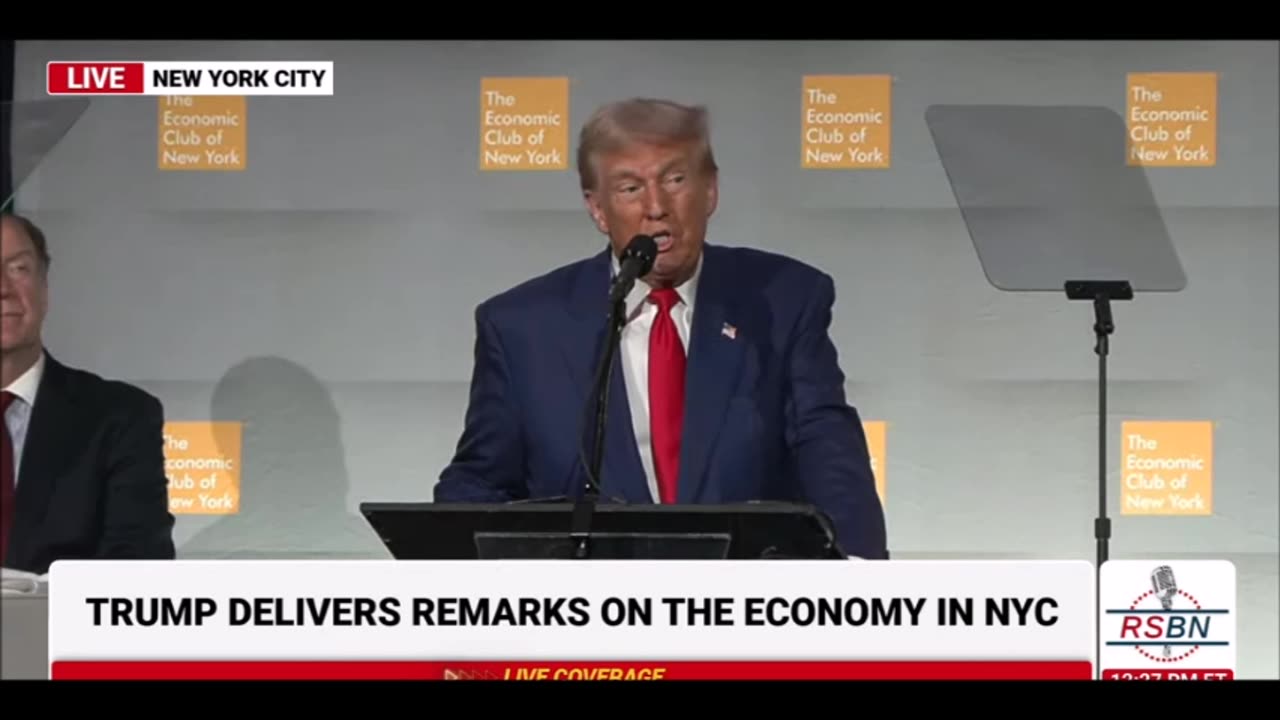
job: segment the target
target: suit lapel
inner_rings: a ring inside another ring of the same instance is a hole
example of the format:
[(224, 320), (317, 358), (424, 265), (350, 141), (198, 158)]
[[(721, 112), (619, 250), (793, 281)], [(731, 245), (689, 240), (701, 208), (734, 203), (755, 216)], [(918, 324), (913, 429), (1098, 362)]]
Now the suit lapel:
[(679, 502), (696, 502), (707, 481), (706, 467), (722, 427), (730, 397), (737, 382), (747, 339), (737, 336), (736, 304), (732, 300), (729, 269), (716, 262), (717, 248), (704, 245), (704, 256), (695, 303), (686, 379), (685, 417), (682, 436), (678, 496)]
[(67, 457), (64, 451), (69, 435), (79, 430), (66, 369), (50, 355), (46, 354), (44, 372), (29, 421), (22, 451), (15, 497), (16, 512), (11, 547), (24, 547), (43, 524), (56, 483)]
[[(594, 375), (608, 327), (607, 299), (611, 273), (610, 258), (606, 250), (584, 264), (573, 281), (568, 296), (568, 320), (560, 333), (560, 346), (575, 389), (568, 430), (575, 439), (582, 438), (584, 459), (589, 462), (595, 425), (594, 401), (590, 410), (583, 411), (594, 382)], [(602, 465), (602, 495), (619, 497), (630, 502), (652, 502), (636, 444), (621, 359), (621, 348), (617, 348), (613, 359), (609, 395), (606, 444)], [(586, 477), (580, 463), (575, 463), (574, 479)], [(578, 487), (572, 487), (569, 494), (576, 494)]]

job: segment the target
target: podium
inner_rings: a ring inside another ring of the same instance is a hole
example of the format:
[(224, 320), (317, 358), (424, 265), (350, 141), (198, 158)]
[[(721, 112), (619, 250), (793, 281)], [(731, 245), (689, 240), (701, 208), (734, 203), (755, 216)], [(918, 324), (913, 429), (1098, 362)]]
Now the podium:
[[(714, 505), (600, 504), (594, 508), (589, 535), (590, 559), (671, 560), (848, 559), (836, 544), (830, 520), (815, 507), (800, 504), (751, 502), (739, 504)], [(474, 504), (460, 503), (367, 503), (360, 504), (361, 513), (396, 560), (556, 560), (576, 558), (579, 540), (573, 531), (575, 502)]]

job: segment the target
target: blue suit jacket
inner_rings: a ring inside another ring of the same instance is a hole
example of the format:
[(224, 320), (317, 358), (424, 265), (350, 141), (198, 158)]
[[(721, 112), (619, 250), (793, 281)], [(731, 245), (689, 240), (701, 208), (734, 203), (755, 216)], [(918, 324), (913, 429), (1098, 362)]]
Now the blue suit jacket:
[[(835, 294), (831, 277), (796, 260), (757, 250), (706, 245), (695, 304), (688, 360), (687, 393), (679, 476), (679, 503), (722, 503), (775, 500), (812, 503), (831, 518), (840, 546), (851, 555), (871, 559), (887, 558), (885, 520), (876, 490), (860, 418), (845, 399), (843, 375), (828, 331)], [(433, 495), (437, 502), (502, 502), (520, 499), (578, 495), (585, 482), (579, 449), (591, 430), (583, 427), (585, 404), (603, 332), (612, 265), (607, 251), (526, 282), (482, 303), (476, 310), (475, 364), (463, 431), (452, 462), (444, 469)], [(653, 502), (637, 450), (621, 367), (615, 363), (602, 474), (602, 494), (633, 503)], [(736, 329), (732, 338), (723, 331), (727, 324)]]

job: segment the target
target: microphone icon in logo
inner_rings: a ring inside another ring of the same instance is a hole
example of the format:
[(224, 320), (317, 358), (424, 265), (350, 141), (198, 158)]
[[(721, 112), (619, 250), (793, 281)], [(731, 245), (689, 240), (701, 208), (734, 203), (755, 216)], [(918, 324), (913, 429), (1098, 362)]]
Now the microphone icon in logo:
[[(1164, 611), (1171, 610), (1174, 597), (1177, 593), (1177, 586), (1171, 566), (1163, 565), (1155, 568), (1151, 575), (1152, 587), (1155, 595)], [(1173, 654), (1171, 645), (1164, 645), (1163, 650), (1163, 656), (1168, 659)]]

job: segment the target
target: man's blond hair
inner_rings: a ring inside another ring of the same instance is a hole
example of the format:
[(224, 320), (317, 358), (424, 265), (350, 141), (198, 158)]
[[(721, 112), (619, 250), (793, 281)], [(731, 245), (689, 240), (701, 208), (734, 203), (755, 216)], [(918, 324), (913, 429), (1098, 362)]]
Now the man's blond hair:
[(595, 162), (599, 155), (617, 151), (633, 144), (676, 145), (689, 144), (694, 146), (698, 169), (707, 174), (715, 174), (718, 169), (711, 146), (708, 113), (704, 106), (690, 106), (667, 100), (647, 98), (633, 98), (601, 106), (589, 117), (580, 133), (577, 160), (581, 188), (585, 191), (595, 189), (597, 182)]

